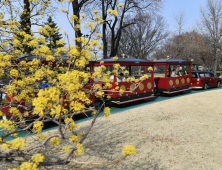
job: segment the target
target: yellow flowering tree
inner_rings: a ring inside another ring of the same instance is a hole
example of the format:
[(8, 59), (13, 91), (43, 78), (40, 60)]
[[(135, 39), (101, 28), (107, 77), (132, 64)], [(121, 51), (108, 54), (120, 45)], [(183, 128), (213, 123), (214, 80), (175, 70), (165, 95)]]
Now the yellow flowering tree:
[[(1, 1), (1, 14), (5, 16), (3, 21), (0, 25), (3, 24), (2, 26), (1, 35), (3, 37), (0, 41), (4, 42), (12, 38), (18, 44), (17, 48), (22, 51), (29, 53), (31, 49), (28, 45), (24, 44), (21, 48), (20, 44), (28, 39), (31, 39), (33, 32), (31, 32), (31, 29), (32, 25), (41, 25), (43, 20), (45, 20), (45, 16), (50, 15), (51, 17), (58, 7), (53, 6), (51, 1), (49, 0), (28, 0), (16, 1), (5, 0)], [(14, 48), (13, 46), (7, 46), (9, 47), (2, 46), (1, 51), (6, 52), (7, 52), (8, 48)], [(15, 33), (14, 37), (9, 36), (13, 32)], [(27, 34), (26, 37), (23, 35)]]
[[(73, 38), (73, 41), (78, 42), (81, 46), (58, 47), (53, 56), (51, 51), (47, 46), (45, 38), (24, 32), (21, 33), (25, 39), (21, 42), (16, 35), (16, 29), (19, 25), (18, 20), (6, 20), (4, 13), (0, 13), (0, 31), (4, 29), (8, 36), (12, 39), (13, 43), (10, 41), (1, 42), (0, 46), (8, 49), (0, 54), (0, 76), (9, 79), (1, 86), (1, 94), (7, 95), (1, 102), (0, 116), (10, 115), (11, 117), (0, 121), (0, 128), (1, 134), (0, 141), (2, 145), (0, 156), (2, 158), (6, 158), (7, 162), (19, 164), (20, 169), (24, 169), (37, 170), (41, 166), (65, 165), (70, 163), (78, 156), (84, 154), (84, 141), (90, 134), (99, 114), (106, 118), (110, 116), (110, 109), (106, 107), (103, 100), (104, 94), (104, 89), (109, 86), (108, 82), (109, 72), (105, 72), (105, 67), (102, 67), (103, 71), (96, 69), (94, 73), (90, 67), (92, 62), (91, 51), (102, 48), (98, 41), (102, 34), (93, 35), (96, 28), (103, 23), (103, 19), (94, 12), (95, 17), (93, 22), (87, 22), (86, 27), (88, 27), (90, 35), (89, 39), (82, 37)], [(101, 105), (91, 114), (94, 116), (86, 132), (77, 131), (78, 126), (73, 118), (76, 115), (93, 109), (91, 107), (94, 99), (95, 95), (103, 101)], [(58, 126), (58, 132), (45, 134), (42, 131), (45, 122), (55, 122)], [(50, 160), (45, 153), (52, 150), (66, 154), (65, 159)], [(76, 15), (69, 14), (69, 10), (63, 9), (60, 11), (65, 14), (72, 26), (74, 20), (80, 22), (80, 19)], [(129, 155), (136, 152), (135, 148), (128, 144), (123, 150), (123, 160)], [(16, 47), (20, 47), (27, 46), (33, 49), (30, 55), (26, 56)], [(95, 79), (97, 77), (103, 79), (107, 86), (101, 87)], [(47, 34), (48, 30), (44, 27), (39, 27), (39, 33)], [(28, 145), (30, 138), (27, 137), (32, 133), (35, 133), (35, 139)], [(29, 130), (29, 133), (24, 137), (17, 137), (23, 132)], [(57, 40), (56, 45), (64, 45), (64, 40)], [(76, 31), (81, 29), (80, 25), (72, 28)], [(69, 143), (59, 149), (59, 146), (65, 142)], [(66, 58), (61, 55), (64, 52), (68, 53)], [(16, 138), (12, 140), (8, 140), (9, 135)], [(0, 7), (9, 5), (4, 2)], [(28, 120), (30, 124), (26, 124)]]

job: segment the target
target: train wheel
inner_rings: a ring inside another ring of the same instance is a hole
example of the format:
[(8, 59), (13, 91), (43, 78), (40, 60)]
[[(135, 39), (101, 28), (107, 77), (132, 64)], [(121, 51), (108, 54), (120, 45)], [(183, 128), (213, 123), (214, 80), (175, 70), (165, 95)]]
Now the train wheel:
[(221, 84), (222, 83), (218, 81), (217, 84), (218, 89), (219, 88)]
[(205, 90), (207, 90), (208, 86), (208, 84), (206, 83), (204, 83), (203, 88)]

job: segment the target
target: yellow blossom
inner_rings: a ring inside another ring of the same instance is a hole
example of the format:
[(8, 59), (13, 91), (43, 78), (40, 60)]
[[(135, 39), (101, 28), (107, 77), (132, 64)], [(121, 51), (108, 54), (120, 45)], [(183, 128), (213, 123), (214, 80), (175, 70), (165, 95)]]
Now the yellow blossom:
[(103, 49), (103, 45), (99, 45), (97, 48), (100, 50)]
[(45, 137), (43, 134), (39, 133), (37, 135), (40, 141), (42, 141), (46, 138)]
[(96, 35), (98, 38), (102, 37), (102, 35), (103, 34), (99, 33)]
[(99, 10), (93, 10), (93, 14), (96, 15), (97, 15), (98, 11)]
[(81, 16), (83, 19), (86, 17), (86, 14), (83, 13)]
[(84, 148), (82, 144), (78, 143), (77, 144), (77, 149), (74, 153), (76, 154), (74, 155), (82, 155), (84, 150)]
[(107, 99), (111, 99), (111, 96), (107, 96)]
[(112, 10), (110, 9), (107, 10), (107, 15), (112, 13)]
[(97, 40), (93, 40), (92, 44), (93, 46), (97, 46), (99, 43), (99, 41)]
[(70, 147), (69, 146), (65, 146), (62, 148), (63, 152), (67, 153), (70, 152)]
[(5, 115), (1, 110), (0, 112), (0, 116), (4, 116)]
[(109, 107), (105, 107), (104, 110), (104, 117), (107, 118), (108, 118), (111, 113), (110, 112), (110, 108)]
[(44, 162), (42, 161), (46, 158), (40, 154), (35, 154), (37, 155), (33, 155), (32, 158), (33, 162), (37, 163), (38, 164), (40, 162)]
[(120, 8), (121, 8), (125, 5), (122, 3), (120, 3), (117, 5), (119, 9)]
[(73, 143), (76, 143), (78, 140), (78, 136), (72, 135), (74, 136), (70, 136), (69, 141)]
[(124, 73), (124, 75), (129, 75), (129, 71), (125, 70)]
[(93, 116), (95, 116), (97, 112), (97, 110), (95, 110), (90, 114)]
[(122, 150), (122, 152), (124, 156), (127, 155), (127, 156), (132, 154), (136, 153), (136, 150), (134, 146), (132, 145), (126, 145)]
[(54, 137), (50, 139), (50, 141), (53, 147), (54, 146), (61, 144), (60, 143), (60, 139), (58, 137)]
[(149, 71), (153, 71), (153, 69), (150, 65), (150, 68), (149, 66), (147, 70)]
[(19, 74), (18, 70), (14, 69), (13, 68), (10, 72), (10, 75), (14, 77), (18, 77), (19, 75)]
[(33, 128), (33, 133), (37, 133), (41, 132), (44, 125), (43, 122), (39, 121), (38, 121), (34, 123)]
[(96, 93), (98, 97), (102, 97), (104, 94), (104, 92), (103, 91), (99, 91)]
[(116, 56), (112, 58), (116, 61), (117, 59), (118, 61), (118, 57)]
[(116, 10), (112, 10), (111, 12), (111, 16), (112, 15), (116, 17), (118, 13)]
[(24, 162), (24, 163), (20, 165), (20, 170), (39, 170), (39, 168), (37, 168), (37, 164), (36, 164), (32, 162)]

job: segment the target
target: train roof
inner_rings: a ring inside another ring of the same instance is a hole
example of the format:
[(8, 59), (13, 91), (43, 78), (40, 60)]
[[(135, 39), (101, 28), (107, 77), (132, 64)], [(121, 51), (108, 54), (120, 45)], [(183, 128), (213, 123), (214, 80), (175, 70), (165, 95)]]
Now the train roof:
[(140, 59), (134, 58), (118, 58), (118, 60), (116, 61), (112, 58), (114, 57), (107, 59), (105, 59), (97, 60), (94, 65), (96, 66), (97, 64), (97, 66), (101, 65), (100, 62), (103, 61), (104, 61), (104, 65), (112, 65), (116, 63), (119, 63), (121, 65), (141, 65), (139, 66), (144, 65), (154, 65), (154, 62), (152, 61)]
[(165, 63), (170, 64), (189, 64), (193, 63), (190, 61), (179, 59), (174, 58), (166, 60), (165, 58), (162, 58), (156, 61), (155, 62), (156, 65)]

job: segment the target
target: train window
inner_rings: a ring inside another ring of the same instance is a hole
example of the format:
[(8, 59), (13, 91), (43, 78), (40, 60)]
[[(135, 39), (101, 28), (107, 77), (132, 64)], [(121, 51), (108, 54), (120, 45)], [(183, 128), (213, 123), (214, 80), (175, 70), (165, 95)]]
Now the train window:
[(113, 66), (106, 66), (106, 71), (108, 71), (112, 72), (113, 70)]
[(189, 71), (189, 65), (170, 65), (170, 68), (171, 72), (170, 74), (168, 69), (168, 75), (167, 73), (168, 76), (171, 75), (173, 69), (177, 70), (176, 71), (176, 75), (179, 76), (184, 76), (190, 74), (188, 73)]
[(188, 75), (189, 73), (189, 65), (180, 65), (182, 66), (182, 70), (181, 70), (183, 75)]
[(144, 70), (143, 66), (131, 66), (131, 76), (135, 77), (135, 79), (137, 79), (141, 77), (143, 74), (144, 76)]
[(154, 77), (165, 77), (165, 66), (154, 66)]
[(144, 74), (144, 70), (143, 66), (131, 66), (131, 75), (134, 76), (140, 76)]

